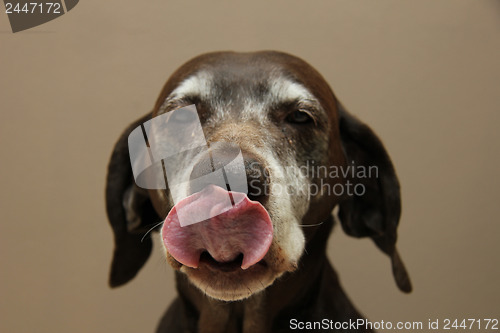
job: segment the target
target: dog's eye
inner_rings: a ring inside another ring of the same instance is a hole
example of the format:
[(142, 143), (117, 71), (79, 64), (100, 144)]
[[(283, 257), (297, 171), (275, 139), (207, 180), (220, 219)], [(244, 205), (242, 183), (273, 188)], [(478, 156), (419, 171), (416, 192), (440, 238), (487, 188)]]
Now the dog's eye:
[(309, 113), (305, 111), (300, 110), (296, 110), (287, 116), (286, 120), (291, 123), (307, 123), (313, 120), (313, 119)]

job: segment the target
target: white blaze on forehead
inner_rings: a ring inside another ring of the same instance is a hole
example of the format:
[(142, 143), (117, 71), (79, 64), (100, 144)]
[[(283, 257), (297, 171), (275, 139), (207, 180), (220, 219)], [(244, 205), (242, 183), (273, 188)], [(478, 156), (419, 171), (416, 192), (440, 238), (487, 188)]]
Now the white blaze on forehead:
[(270, 97), (273, 102), (283, 102), (297, 100), (304, 100), (313, 99), (314, 97), (310, 91), (306, 87), (299, 83), (287, 79), (281, 78), (273, 79), (270, 83)]
[[(242, 120), (251, 117), (256, 117), (263, 122), (266, 119), (269, 108), (282, 103), (294, 101), (315, 100), (314, 95), (303, 85), (282, 76), (278, 76), (267, 80), (268, 88), (266, 94), (260, 98), (256, 98), (250, 92), (248, 96), (244, 96), (245, 88), (234, 96), (238, 98), (243, 97), (244, 104), (242, 112)], [(214, 86), (214, 78), (213, 74), (207, 71), (199, 71), (182, 81), (172, 92), (166, 99), (162, 108), (164, 108), (172, 101), (188, 96), (198, 97), (210, 103), (215, 109), (215, 114), (222, 116), (229, 111), (232, 103), (229, 99), (225, 101), (230, 105), (221, 105), (218, 97), (227, 92), (217, 91)]]
[(181, 98), (187, 96), (194, 96), (202, 98), (210, 98), (212, 88), (213, 76), (209, 73), (205, 71), (200, 71), (190, 76), (181, 82), (178, 87), (173, 90), (166, 100), (167, 101), (174, 99)]

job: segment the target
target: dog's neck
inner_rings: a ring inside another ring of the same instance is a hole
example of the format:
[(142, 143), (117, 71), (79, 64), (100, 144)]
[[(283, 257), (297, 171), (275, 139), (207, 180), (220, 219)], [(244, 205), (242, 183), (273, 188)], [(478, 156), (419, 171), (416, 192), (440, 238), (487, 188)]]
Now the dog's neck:
[(295, 318), (308, 316), (297, 312), (301, 309), (308, 309), (309, 313), (315, 306), (314, 302), (318, 297), (324, 282), (340, 288), (337, 281), (325, 281), (325, 271), (330, 272), (331, 268), (326, 256), (326, 245), (328, 236), (333, 225), (332, 219), (320, 226), (310, 236), (316, 240), (308, 243), (304, 257), (300, 261), (299, 269), (292, 273), (287, 273), (267, 289), (244, 300), (232, 302), (225, 302), (208, 297), (190, 283), (183, 274), (176, 272), (178, 293), (192, 313), (188, 316), (190, 321), (198, 319), (197, 327), (199, 333), (241, 332), (246, 333), (259, 332), (272, 333), (272, 328), (283, 314), (290, 314)]

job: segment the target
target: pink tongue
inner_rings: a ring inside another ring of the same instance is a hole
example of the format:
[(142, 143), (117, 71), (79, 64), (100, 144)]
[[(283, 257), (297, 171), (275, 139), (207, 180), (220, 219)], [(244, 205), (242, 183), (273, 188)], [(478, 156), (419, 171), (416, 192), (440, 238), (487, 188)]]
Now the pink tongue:
[[(199, 263), (201, 253), (207, 251), (218, 262), (229, 262), (236, 259), (238, 255), (243, 254), (242, 269), (246, 269), (260, 261), (265, 256), (272, 242), (273, 228), (268, 212), (259, 202), (251, 201), (245, 194), (237, 192), (229, 192), (217, 186), (210, 185), (203, 190), (183, 199), (172, 208), (164, 222), (162, 230), (163, 241), (168, 251), (177, 261), (186, 266), (197, 268)], [(207, 215), (212, 217), (202, 222), (191, 224), (184, 219), (190, 215), (185, 212), (191, 212), (194, 220), (198, 216)], [(228, 195), (232, 196), (233, 207), (229, 209), (223, 204), (217, 204), (227, 201)], [(179, 222), (178, 210), (183, 212), (183, 225)]]

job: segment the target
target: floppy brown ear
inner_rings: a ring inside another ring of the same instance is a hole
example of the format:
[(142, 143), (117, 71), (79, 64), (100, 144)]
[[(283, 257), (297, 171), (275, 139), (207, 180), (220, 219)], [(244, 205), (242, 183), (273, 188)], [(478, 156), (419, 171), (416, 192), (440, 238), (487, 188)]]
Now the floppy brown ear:
[(108, 219), (113, 231), (115, 244), (109, 280), (110, 287), (116, 287), (122, 285), (133, 279), (148, 259), (152, 249), (152, 242), (149, 234), (144, 236), (150, 227), (160, 220), (152, 205), (146, 190), (140, 188), (135, 185), (129, 156), (128, 137), (131, 131), (144, 122), (152, 118), (150, 114), (143, 117), (132, 124), (124, 131), (115, 146), (108, 167), (106, 190), (106, 206)]
[[(372, 173), (366, 173), (367, 177), (358, 177), (349, 180), (356, 184), (363, 184), (364, 193), (360, 195), (353, 194), (340, 204), (338, 215), (345, 233), (355, 237), (371, 237), (377, 246), (391, 258), (393, 275), (400, 290), (404, 292), (410, 292), (412, 288), (408, 273), (396, 249), (397, 233), (397, 227), (399, 222), (401, 211), (400, 186), (392, 163), (381, 141), (369, 127), (347, 112), (342, 105), (338, 103), (340, 121), (339, 125), (342, 143), (348, 165), (355, 166), (357, 170), (362, 165), (366, 171), (371, 167)], [(359, 190), (359, 194), (363, 191)]]

